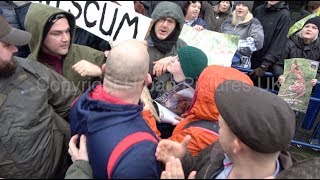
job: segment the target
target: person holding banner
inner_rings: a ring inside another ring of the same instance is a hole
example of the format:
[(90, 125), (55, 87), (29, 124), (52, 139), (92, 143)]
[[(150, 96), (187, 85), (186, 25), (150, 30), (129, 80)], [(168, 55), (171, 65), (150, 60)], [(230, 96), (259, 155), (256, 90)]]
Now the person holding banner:
[[(161, 140), (158, 145), (156, 152), (156, 158), (166, 164), (166, 170), (162, 172), (161, 179), (167, 179), (178, 176), (182, 179), (190, 173), (197, 179), (260, 179), (273, 177), (277, 177), (280, 172), (288, 168), (293, 164), (293, 160), (288, 150), (288, 148), (295, 133), (295, 116), (293, 111), (289, 105), (280, 97), (272, 93), (265, 91), (258, 87), (253, 86), (246, 83), (234, 80), (226, 80), (218, 86), (210, 100), (215, 101), (217, 108), (220, 113), (219, 118), (219, 141), (210, 145), (204, 149), (196, 156), (192, 156), (190, 152), (187, 148), (191, 143), (192, 138), (186, 135), (180, 143), (167, 140)], [(169, 165), (175, 165), (173, 172)]]
[(188, 146), (188, 150), (190, 151), (193, 156), (197, 155), (201, 150), (205, 148), (209, 145), (217, 141), (219, 137), (216, 127), (218, 127), (217, 122), (218, 122), (219, 112), (216, 105), (215, 101), (213, 100), (214, 92), (219, 85), (226, 80), (238, 80), (244, 82), (248, 84), (253, 85), (251, 79), (245, 74), (234, 68), (230, 67), (225, 67), (217, 65), (212, 65), (205, 68), (202, 72), (198, 79), (192, 104), (190, 108), (180, 119), (180, 123), (177, 124), (172, 134), (168, 139), (178, 142), (182, 142), (183, 138), (187, 135), (190, 135), (192, 138)]
[(199, 16), (200, 14), (201, 9), (202, 5), (202, 1), (186, 1), (182, 10), (183, 10), (185, 20), (185, 24), (190, 26), (194, 28), (195, 30), (200, 31), (204, 29), (207, 29), (208, 27), (205, 21)]
[[(175, 84), (187, 84), (194, 88), (196, 87), (196, 82), (199, 76), (203, 70), (207, 67), (208, 63), (208, 59), (205, 53), (201, 50), (195, 47), (191, 46), (186, 46), (178, 49), (178, 56), (174, 57), (171, 61), (167, 68), (168, 72), (170, 72)], [(158, 137), (166, 138), (171, 136), (174, 126), (169, 123), (163, 123), (159, 124), (157, 129), (156, 119), (158, 116), (155, 110), (155, 105), (150, 102), (151, 97), (149, 92), (143, 92), (141, 97), (141, 101), (145, 104), (144, 109), (142, 113), (144, 118), (151, 128), (156, 133)], [(185, 113), (185, 109), (189, 109), (191, 102), (191, 98), (187, 104), (181, 103), (179, 104), (187, 106), (181, 106), (175, 107), (173, 111), (179, 115)], [(159, 92), (164, 94), (168, 92), (166, 92)], [(180, 110), (181, 114), (176, 112)], [(161, 120), (159, 118), (158, 122)]]
[(92, 48), (80, 45), (72, 44), (76, 26), (74, 15), (65, 11), (48, 5), (37, 3), (32, 3), (30, 6), (25, 19), (25, 29), (33, 35), (29, 45), (31, 53), (27, 58), (38, 61), (48, 66), (74, 83), (81, 91), (85, 91), (95, 80), (101, 80), (102, 72), (101, 67), (105, 60), (105, 56), (103, 52), (96, 50)]
[(235, 11), (232, 12), (232, 17), (224, 21), (221, 26), (220, 31), (222, 33), (237, 35), (241, 37), (238, 43), (238, 48), (233, 59), (232, 67), (240, 67), (250, 69), (251, 67), (251, 57), (253, 52), (259, 50), (263, 47), (264, 39), (264, 32), (263, 28), (258, 19), (253, 17), (252, 13), (251, 13), (253, 5), (253, 1), (235, 1)]
[[(281, 55), (280, 61), (277, 62), (278, 65), (282, 67), (282, 71), (279, 75), (279, 83), (284, 83), (285, 79), (285, 77), (281, 74), (283, 74), (284, 62), (285, 59), (298, 58), (303, 58), (312, 60), (316, 61), (320, 61), (320, 42), (319, 37), (320, 21), (320, 17), (315, 17), (306, 21), (304, 25), (301, 30), (294, 34), (290, 36), (290, 37), (287, 41)], [(315, 86), (317, 79), (313, 79), (312, 81), (312, 85)], [(320, 69), (318, 67), (318, 70), (316, 78), (318, 78), (320, 73)]]
[(182, 10), (176, 3), (164, 1), (159, 3), (154, 10), (151, 16), (153, 20), (152, 21), (153, 24), (150, 31), (150, 34), (147, 38), (148, 51), (150, 58), (149, 73), (152, 74), (153, 82), (148, 88), (149, 88), (152, 99), (158, 98), (160, 89), (165, 91), (172, 88), (172, 83), (171, 85), (172, 78), (171, 74), (167, 71), (167, 67), (171, 61), (177, 54), (178, 49), (187, 45), (184, 41), (179, 38), (179, 36), (184, 24), (184, 18)]

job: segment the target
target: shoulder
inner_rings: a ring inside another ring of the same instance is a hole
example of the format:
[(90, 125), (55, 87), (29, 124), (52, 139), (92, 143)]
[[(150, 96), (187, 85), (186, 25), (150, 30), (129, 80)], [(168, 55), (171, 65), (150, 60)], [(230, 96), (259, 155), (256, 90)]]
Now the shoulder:
[(105, 54), (101, 51), (99, 51), (95, 49), (88, 46), (81, 45), (75, 44), (73, 44), (71, 50), (71, 51), (75, 51), (79, 53), (89, 53), (94, 54), (92, 53), (101, 54)]
[(90, 47), (81, 45), (73, 44), (72, 47), (69, 52), (66, 58), (66, 59), (71, 58), (75, 58), (80, 60), (85, 59), (91, 62), (95, 62), (98, 65), (102, 65), (105, 61), (105, 57), (104, 52), (100, 51), (97, 50)]
[(260, 21), (256, 18), (254, 17), (253, 16), (252, 20), (251, 20), (253, 24), (257, 24), (261, 25)]
[(42, 70), (47, 69), (45, 68), (47, 67), (40, 63), (40, 62), (25, 58), (17, 57), (15, 55), (14, 59), (16, 63), (25, 69), (34, 73), (38, 72)]
[(261, 23), (258, 19), (254, 17), (251, 21), (251, 26), (256, 27), (261, 27), (262, 29), (262, 24)]
[(186, 42), (183, 40), (179, 38), (178, 39), (176, 43), (177, 50), (178, 49), (182, 47), (187, 46), (188, 46)]

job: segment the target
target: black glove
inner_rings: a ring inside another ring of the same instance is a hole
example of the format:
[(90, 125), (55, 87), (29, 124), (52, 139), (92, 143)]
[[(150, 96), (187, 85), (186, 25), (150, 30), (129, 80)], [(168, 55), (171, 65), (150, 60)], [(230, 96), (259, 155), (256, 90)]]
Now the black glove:
[(249, 76), (256, 76), (260, 77), (264, 76), (264, 75), (267, 70), (267, 68), (263, 65), (261, 65), (261, 66), (255, 69), (251, 72), (250, 71)]

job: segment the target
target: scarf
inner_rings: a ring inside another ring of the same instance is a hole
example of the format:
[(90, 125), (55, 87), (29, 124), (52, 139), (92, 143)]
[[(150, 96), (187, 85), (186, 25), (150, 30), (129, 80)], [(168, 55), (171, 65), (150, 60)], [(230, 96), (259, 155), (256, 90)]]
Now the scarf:
[(175, 28), (167, 38), (163, 40), (158, 39), (155, 32), (155, 25), (153, 25), (153, 26), (150, 33), (152, 41), (153, 41), (154, 45), (157, 49), (163, 53), (167, 53), (171, 51), (172, 48), (178, 39), (181, 31), (179, 27), (178, 23), (177, 23)]

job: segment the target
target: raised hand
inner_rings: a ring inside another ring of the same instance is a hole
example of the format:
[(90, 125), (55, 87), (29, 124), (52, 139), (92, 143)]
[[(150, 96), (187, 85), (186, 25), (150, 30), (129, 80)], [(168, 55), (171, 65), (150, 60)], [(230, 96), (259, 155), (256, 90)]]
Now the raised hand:
[(72, 66), (72, 69), (77, 72), (77, 73), (83, 77), (85, 76), (94, 77), (102, 77), (102, 71), (100, 67), (86, 60), (81, 60)]
[(153, 75), (159, 76), (165, 73), (167, 69), (167, 67), (170, 63), (173, 58), (172, 56), (168, 56), (170, 57), (166, 57), (161, 59), (157, 61), (154, 61), (153, 64), (155, 64), (153, 68)]
[(159, 143), (157, 147), (155, 157), (156, 155), (157, 160), (161, 161), (161, 162), (165, 163), (169, 162), (171, 156), (173, 156), (177, 158), (182, 159), (185, 155), (187, 151), (187, 146), (191, 139), (191, 135), (187, 135), (183, 140), (181, 143), (167, 139), (162, 139)]
[[(185, 177), (182, 165), (180, 159), (176, 158), (172, 156), (171, 155), (169, 162), (166, 163), (165, 169), (166, 170), (161, 173), (161, 179), (184, 179)], [(188, 179), (195, 179), (196, 171), (193, 171), (189, 174)]]
[(203, 26), (199, 25), (195, 25), (193, 28), (195, 29), (193, 30), (200, 31), (204, 29)]

